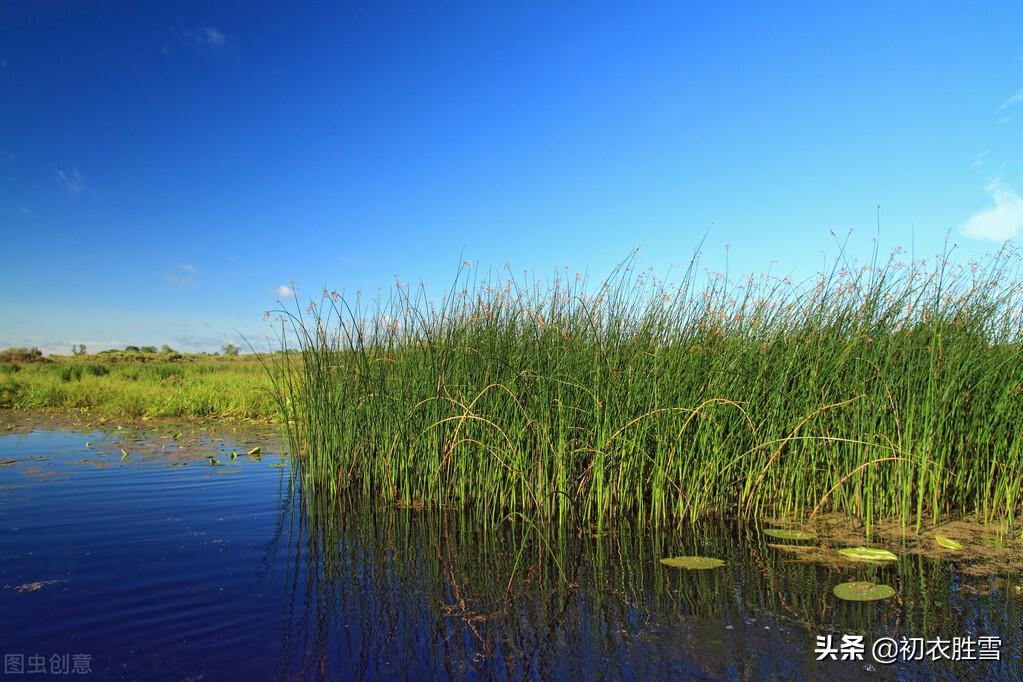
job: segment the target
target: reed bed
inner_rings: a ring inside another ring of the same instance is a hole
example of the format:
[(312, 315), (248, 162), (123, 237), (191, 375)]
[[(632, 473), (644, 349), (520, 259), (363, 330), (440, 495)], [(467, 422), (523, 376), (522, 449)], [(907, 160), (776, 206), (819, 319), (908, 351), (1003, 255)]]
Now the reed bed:
[(176, 362), (158, 356), (146, 362), (101, 354), (79, 358), (55, 357), (44, 363), (0, 363), (0, 409), (86, 411), (95, 416), (110, 418), (172, 418), (275, 421), (278, 409), (269, 393), (266, 375), (258, 361), (248, 358), (230, 359), (201, 356), (186, 356)]
[(482, 276), (466, 263), (441, 301), (399, 282), (386, 299), (369, 303), (328, 291), (307, 306), (280, 310), (282, 352), (266, 363), (302, 483), (322, 495), (354, 495), (404, 506), (467, 508), (490, 524), (517, 513), (539, 524), (572, 521), (600, 527), (623, 515), (640, 523), (669, 526), (706, 515), (803, 518), (835, 510), (867, 521), (886, 518), (917, 526), (950, 515), (977, 514), (986, 521), (1010, 521), (1020, 513), (1023, 472), (1023, 348), (1020, 343), (1023, 302), (1018, 253), (1007, 248), (979, 263), (954, 264), (947, 253), (932, 260), (903, 263), (899, 254), (861, 266), (838, 259), (832, 269), (802, 283), (767, 275), (738, 282), (702, 271), (695, 259), (674, 283), (660, 281), (629, 258), (600, 284), (565, 272), (543, 281), (504, 272)]

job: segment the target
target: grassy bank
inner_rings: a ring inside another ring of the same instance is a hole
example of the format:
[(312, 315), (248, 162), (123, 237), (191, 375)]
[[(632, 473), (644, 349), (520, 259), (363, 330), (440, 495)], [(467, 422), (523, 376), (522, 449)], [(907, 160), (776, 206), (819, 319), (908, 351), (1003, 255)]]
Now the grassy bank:
[(244, 356), (232, 357), (170, 353), (117, 352), (92, 355), (52, 356), (28, 362), (0, 362), (0, 407), (25, 410), (86, 410), (99, 416), (114, 418), (172, 417), (205, 419), (210, 418), (271, 420), (275, 415), (274, 403), (268, 393), (267, 374), (256, 359)]
[(481, 278), (464, 268), (446, 298), (432, 306), (423, 294), (398, 286), (388, 301), (372, 308), (326, 291), (320, 304), (282, 315), (282, 329), (296, 349), (276, 362), (278, 407), (288, 416), (301, 470), (320, 490), (361, 494), (397, 504), (468, 507), (490, 522), (519, 510), (542, 522), (575, 519), (599, 526), (621, 515), (652, 524), (670, 524), (708, 514), (805, 517), (833, 510), (865, 519), (889, 518), (910, 525), (952, 514), (1004, 520), (1019, 516), (1023, 478), (1023, 347), (1019, 344), (1023, 306), (1017, 255), (1004, 251), (982, 264), (953, 265), (943, 258), (917, 263), (888, 262), (861, 267), (843, 263), (803, 284), (766, 276), (737, 283), (692, 269), (669, 286), (625, 264), (598, 288), (582, 278), (564, 277), (545, 282)]

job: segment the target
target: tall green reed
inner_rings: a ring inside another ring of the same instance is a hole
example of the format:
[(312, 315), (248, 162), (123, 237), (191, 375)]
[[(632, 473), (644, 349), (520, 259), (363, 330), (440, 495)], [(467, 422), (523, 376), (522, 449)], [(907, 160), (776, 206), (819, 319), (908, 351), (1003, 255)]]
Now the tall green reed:
[(370, 303), (329, 291), (307, 305), (280, 309), (282, 352), (267, 364), (302, 484), (324, 495), (356, 495), (398, 505), (469, 508), (487, 523), (522, 511), (541, 524), (577, 520), (599, 527), (624, 514), (642, 523), (667, 526), (704, 515), (805, 517), (834, 510), (867, 520), (892, 517), (916, 526), (947, 514), (978, 514), (986, 520), (1010, 520), (1020, 512), (1023, 361), (1020, 342), (1023, 301), (1018, 254), (1007, 247), (982, 263), (954, 264), (946, 252), (932, 261), (902, 262), (897, 251), (885, 262), (859, 266), (839, 258), (832, 269), (802, 283), (765, 275), (737, 281), (701, 271), (695, 258), (677, 282), (664, 282), (639, 269), (631, 256), (600, 284), (563, 273), (545, 281), (503, 273), (482, 276), (467, 263), (460, 268), (450, 290), (438, 301), (399, 282), (385, 300)]

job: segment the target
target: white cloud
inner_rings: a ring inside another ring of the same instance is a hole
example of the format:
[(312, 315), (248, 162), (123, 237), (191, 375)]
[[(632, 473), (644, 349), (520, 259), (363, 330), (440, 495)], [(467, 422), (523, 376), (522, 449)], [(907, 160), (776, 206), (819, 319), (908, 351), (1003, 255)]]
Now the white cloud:
[(1012, 189), (1002, 184), (1000, 180), (994, 180), (984, 189), (993, 201), (995, 205), (975, 213), (959, 227), (961, 232), (966, 237), (981, 240), (1002, 241), (1014, 238), (1023, 230), (1023, 198)]
[[(233, 42), (227, 34), (213, 26), (202, 26), (191, 28), (185, 28), (175, 32), (180, 42), (192, 50), (201, 54), (212, 55), (233, 52)], [(171, 50), (165, 45), (161, 51), (166, 55)]]
[(283, 298), (290, 298), (294, 297), (295, 293), (293, 289), (289, 286), (285, 285), (281, 285), (276, 288), (275, 292), (278, 297)]
[(199, 30), (200, 40), (206, 45), (212, 48), (216, 48), (223, 47), (226, 43), (226, 35), (214, 27), (204, 27)]
[(995, 112), (999, 113), (1014, 105), (1023, 101), (1023, 89), (1020, 89), (1006, 100)]
[(71, 172), (67, 173), (61, 169), (56, 170), (57, 181), (68, 191), (72, 193), (77, 194), (81, 192), (83, 187), (83, 179), (80, 173), (76, 167), (72, 167)]
[(198, 269), (193, 265), (185, 263), (175, 267), (165, 272), (165, 279), (169, 282), (176, 285), (193, 285), (197, 284), (198, 276)]
[(975, 155), (974, 159), (968, 168), (974, 168), (982, 166), (984, 162), (985, 157), (988, 155), (989, 151), (985, 151), (979, 153)]
[(18, 207), (18, 212), (24, 215), (27, 215), (31, 213), (31, 209), (24, 207), (20, 207), (19, 209)]

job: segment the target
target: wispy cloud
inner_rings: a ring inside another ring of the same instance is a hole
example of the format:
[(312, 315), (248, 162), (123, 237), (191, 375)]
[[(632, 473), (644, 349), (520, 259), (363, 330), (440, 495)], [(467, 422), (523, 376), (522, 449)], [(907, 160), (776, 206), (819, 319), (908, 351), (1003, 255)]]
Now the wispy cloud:
[(165, 279), (172, 284), (177, 285), (194, 285), (198, 283), (198, 277), (199, 271), (193, 264), (182, 264), (170, 269), (165, 272)]
[(960, 226), (961, 233), (967, 237), (980, 240), (1003, 241), (1014, 238), (1023, 231), (1023, 198), (1012, 189), (1004, 185), (998, 178), (987, 185), (985, 190), (995, 205), (977, 212)]
[(62, 185), (66, 190), (74, 194), (78, 194), (82, 191), (84, 184), (83, 178), (77, 168), (72, 166), (71, 172), (66, 172), (60, 168), (56, 172), (56, 176), (58, 183)]
[(999, 106), (995, 113), (999, 116), (997, 123), (1003, 125), (1012, 121), (1014, 114), (1008, 111), (1023, 102), (1023, 89), (1019, 89), (1004, 102)]
[[(235, 48), (233, 39), (223, 31), (213, 26), (203, 26), (189, 27), (172, 30), (173, 42), (196, 53), (208, 56), (234, 53)], [(170, 45), (165, 45), (161, 51), (165, 54), (169, 54), (171, 50)]]
[(226, 45), (227, 41), (226, 35), (215, 27), (210, 26), (199, 29), (195, 39), (198, 44), (205, 46), (211, 49), (218, 49), (222, 48)]
[(27, 215), (31, 213), (31, 209), (25, 207), (21, 207), (17, 209), (20, 214)]
[(983, 165), (985, 157), (988, 155), (989, 151), (984, 151), (976, 154), (973, 160), (970, 164), (968, 168), (970, 169), (979, 167)]
[(1006, 100), (996, 111), (996, 113), (1000, 113), (1016, 104), (1023, 102), (1023, 89), (1020, 89)]
[(287, 285), (281, 285), (276, 288), (275, 292), (278, 297), (283, 298), (291, 298), (295, 296), (293, 288)]

